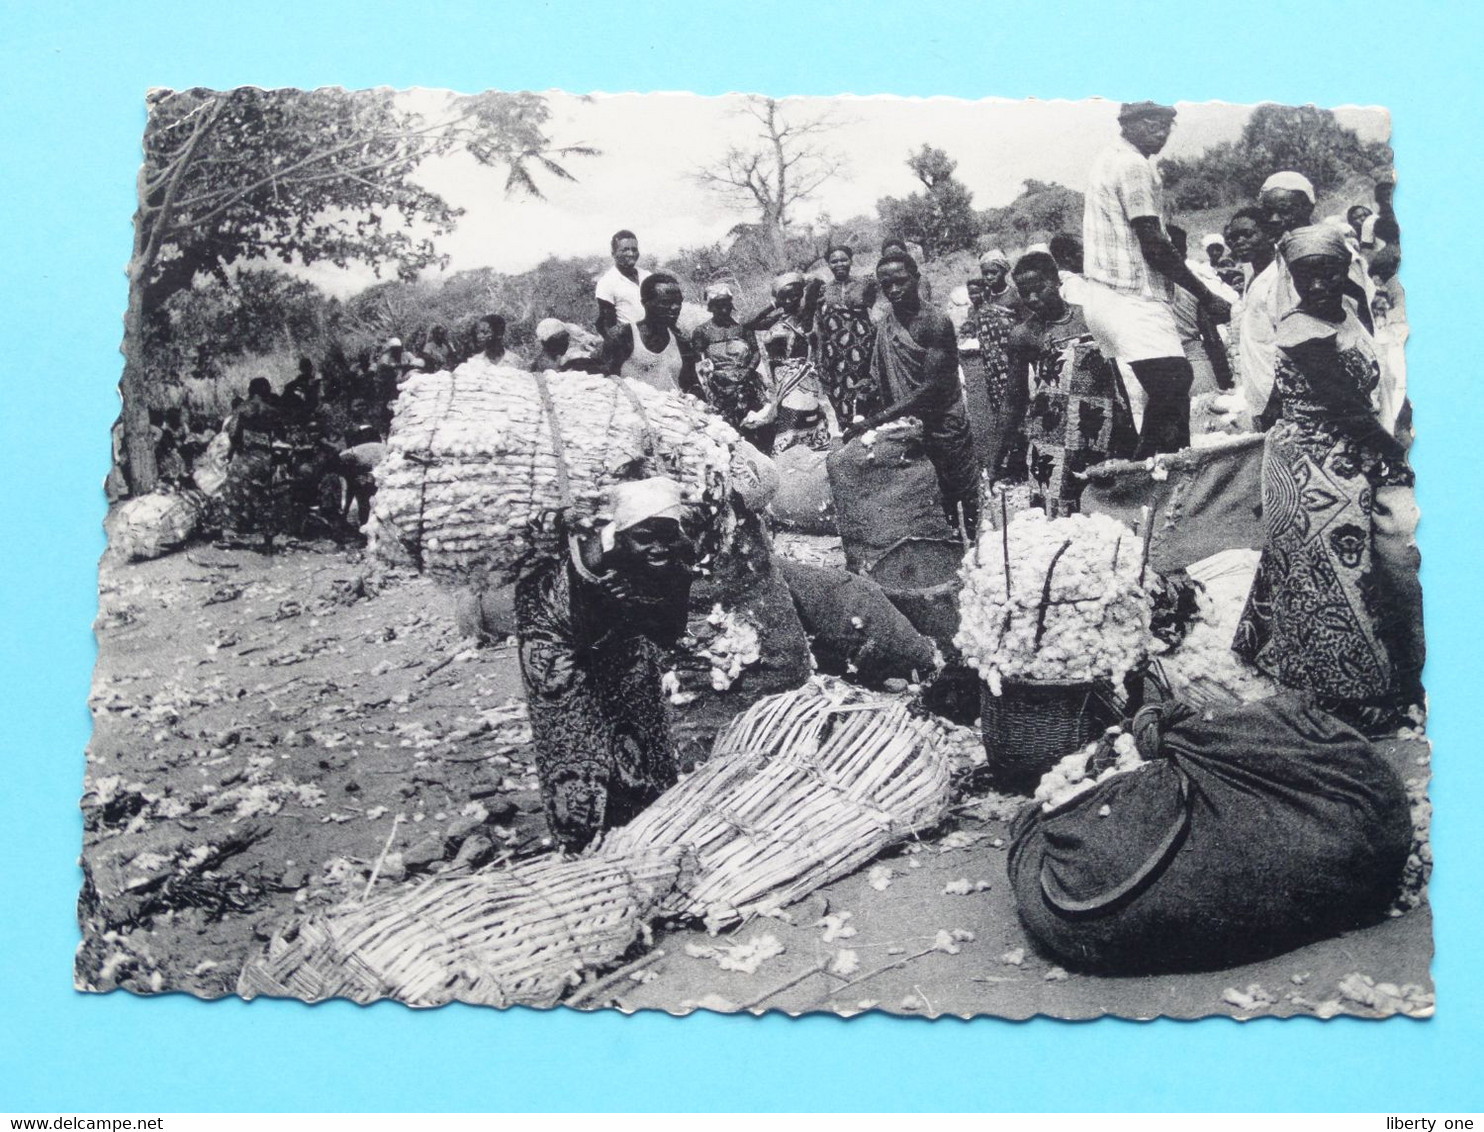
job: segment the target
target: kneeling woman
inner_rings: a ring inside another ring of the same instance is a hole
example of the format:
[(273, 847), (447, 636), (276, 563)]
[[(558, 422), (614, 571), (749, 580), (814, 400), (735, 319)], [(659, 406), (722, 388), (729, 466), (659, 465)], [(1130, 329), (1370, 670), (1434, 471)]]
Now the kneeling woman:
[(1381, 373), (1372, 338), (1342, 303), (1350, 256), (1342, 235), (1326, 226), (1291, 231), (1278, 245), (1299, 293), (1299, 303), (1278, 325), (1276, 383), (1282, 414), (1266, 437), (1262, 475), (1266, 544), (1234, 645), (1237, 653), (1283, 684), (1314, 693), (1320, 704), (1368, 730), (1395, 724), (1397, 710), (1420, 701), (1423, 652), (1413, 476), (1402, 445), (1383, 427), (1373, 401)]
[(676, 781), (677, 770), (661, 683), (661, 648), (673, 645), (685, 631), (692, 574), (692, 544), (682, 525), (688, 514), (677, 483), (656, 478), (622, 484), (613, 492), (612, 518), (593, 545), (574, 539), (569, 553), (552, 557), (523, 576), (515, 587), (515, 610), (521, 670), (537, 753), (537, 767), (548, 825), (561, 849), (579, 851), (603, 830), (626, 823)]

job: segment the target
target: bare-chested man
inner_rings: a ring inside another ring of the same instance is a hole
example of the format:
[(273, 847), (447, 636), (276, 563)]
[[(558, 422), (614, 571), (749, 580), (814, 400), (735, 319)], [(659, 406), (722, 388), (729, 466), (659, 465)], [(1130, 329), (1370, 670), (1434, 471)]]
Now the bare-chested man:
[(892, 307), (878, 326), (872, 365), (884, 409), (845, 431), (846, 440), (906, 416), (922, 421), (926, 452), (935, 469), (945, 512), (951, 525), (973, 538), (979, 517), (977, 468), (972, 436), (959, 382), (956, 333), (947, 316), (923, 304), (920, 294), (918, 266), (909, 254), (892, 252), (882, 257), (875, 268), (878, 287)]

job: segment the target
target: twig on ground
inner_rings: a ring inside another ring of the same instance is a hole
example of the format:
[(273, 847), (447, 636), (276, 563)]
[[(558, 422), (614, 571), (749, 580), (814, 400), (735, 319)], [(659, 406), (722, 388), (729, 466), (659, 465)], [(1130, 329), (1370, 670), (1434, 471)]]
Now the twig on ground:
[(393, 819), (390, 831), (379, 856), (372, 870), (362, 895), (363, 901), (369, 897), (387, 856), (400, 825), (405, 820), (403, 814), (398, 813)]
[(635, 973), (655, 963), (666, 955), (664, 949), (658, 949), (647, 954), (623, 968), (578, 990), (573, 996), (566, 1000), (565, 1005), (579, 1008), (591, 1003), (595, 1006), (604, 1006), (607, 998)]
[(766, 1001), (798, 985), (814, 975), (824, 973), (827, 969), (829, 960), (824, 960), (790, 978), (781, 984), (766, 992), (738, 1006), (739, 1011), (753, 1010)]

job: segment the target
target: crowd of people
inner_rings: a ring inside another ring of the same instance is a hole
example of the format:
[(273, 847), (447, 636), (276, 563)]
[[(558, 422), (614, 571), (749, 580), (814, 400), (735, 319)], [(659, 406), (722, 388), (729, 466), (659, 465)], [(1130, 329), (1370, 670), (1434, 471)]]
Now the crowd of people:
[[(739, 312), (733, 284), (716, 280), (701, 295), (707, 317), (682, 331), (685, 291), (675, 275), (642, 269), (638, 236), (622, 229), (611, 238), (612, 267), (596, 280), (591, 328), (547, 316), (536, 324), (534, 356), (520, 358), (506, 346), (506, 319), (490, 312), (461, 335), (433, 325), (415, 351), (394, 337), (358, 366), (303, 362), (281, 392), (257, 377), (219, 430), (225, 443), (186, 428), (175, 409), (157, 419), (161, 475), (180, 481), (213, 442), (228, 448), (224, 531), (271, 547), (275, 536), (302, 533), (329, 480), (338, 486), (331, 509), (348, 529), (365, 521), (399, 389), (414, 372), (470, 367), (606, 374), (701, 399), (765, 456), (801, 446), (824, 452), (903, 421), (916, 422), (950, 527), (972, 541), (985, 503), (998, 493), (1055, 517), (1079, 510), (1089, 467), (1114, 459), (1149, 460), (1201, 443), (1209, 432), (1263, 432), (1262, 504), (1267, 540), (1234, 649), (1277, 682), (1307, 691), (1356, 719), (1421, 701), (1422, 636), (1405, 377), (1401, 356), (1405, 314), (1394, 281), (1401, 248), (1389, 177), (1377, 181), (1373, 200), (1317, 221), (1315, 187), (1297, 170), (1272, 170), (1257, 197), (1191, 248), (1188, 234), (1168, 221), (1156, 157), (1170, 136), (1177, 111), (1147, 101), (1121, 107), (1118, 137), (1092, 162), (1082, 226), (1011, 255), (993, 247), (940, 306), (907, 243), (886, 239), (870, 271), (857, 271), (857, 249), (831, 245), (820, 264), (777, 274), (762, 310)], [(564, 844), (575, 845), (672, 781), (660, 709), (644, 711), (638, 731), (623, 732), (610, 700), (649, 704), (659, 674), (649, 641), (673, 642), (678, 624), (635, 601), (656, 586), (677, 592), (685, 556), (676, 500), (651, 482), (620, 502), (605, 539), (526, 579), (517, 595), (524, 676), (533, 704), (561, 701), (557, 712), (533, 711), (538, 741), (559, 780), (546, 782), (550, 818)], [(638, 628), (618, 635), (603, 627), (621, 613)]]
[[(708, 319), (683, 334), (681, 281), (639, 267), (639, 239), (626, 229), (612, 238), (613, 266), (595, 285), (600, 351), (582, 357), (603, 372), (701, 398), (762, 452), (777, 456), (797, 445), (828, 450), (909, 418), (919, 425), (947, 518), (966, 540), (973, 539), (984, 501), (999, 491), (1055, 516), (1078, 511), (1089, 467), (1112, 459), (1156, 461), (1214, 432), (1265, 432), (1261, 486), (1266, 545), (1233, 649), (1257, 668), (1362, 725), (1376, 726), (1421, 700), (1421, 608), (1406, 403), (1393, 281), (1401, 247), (1388, 178), (1376, 184), (1375, 201), (1316, 223), (1314, 186), (1295, 170), (1273, 170), (1256, 201), (1234, 210), (1222, 233), (1208, 233), (1193, 250), (1186, 232), (1168, 222), (1156, 164), (1177, 115), (1171, 107), (1141, 102), (1121, 107), (1120, 136), (1093, 162), (1081, 233), (1061, 233), (1014, 256), (992, 248), (944, 308), (936, 305), (908, 245), (888, 239), (869, 273), (856, 274), (854, 248), (831, 246), (819, 273), (781, 272), (764, 310), (741, 314), (727, 282), (704, 289)], [(561, 653), (560, 696), (587, 698), (583, 727), (542, 726), (537, 739), (560, 782), (547, 784), (554, 828), (570, 848), (603, 827), (603, 798), (652, 796), (671, 780), (663, 734), (607, 736), (627, 709), (603, 713), (604, 697), (634, 698), (651, 661), (610, 655), (617, 637), (580, 610), (633, 591), (655, 563), (642, 554), (613, 554), (609, 573), (594, 568), (601, 554), (554, 565), (526, 586), (522, 662), (533, 704), (552, 698), (552, 656)], [(617, 503), (609, 543), (624, 548), (623, 513), (637, 514), (669, 567), (684, 540), (673, 500), (650, 484), (627, 489), (658, 504)], [(571, 365), (564, 342), (541, 362), (558, 371)], [(584, 649), (583, 630), (608, 644)]]

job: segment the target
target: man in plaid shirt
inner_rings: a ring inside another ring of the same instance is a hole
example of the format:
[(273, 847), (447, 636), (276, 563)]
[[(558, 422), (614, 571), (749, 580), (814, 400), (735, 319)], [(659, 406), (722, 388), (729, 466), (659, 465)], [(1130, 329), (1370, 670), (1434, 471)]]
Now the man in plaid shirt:
[(1198, 279), (1171, 242), (1164, 224), (1162, 181), (1151, 158), (1163, 148), (1173, 128), (1176, 110), (1150, 102), (1123, 104), (1119, 116), (1122, 138), (1095, 159), (1085, 194), (1084, 231), (1085, 320), (1105, 353), (1129, 368), (1147, 396), (1136, 457), (1177, 450), (1189, 444), (1190, 389), (1194, 374), (1184, 353), (1171, 304), (1177, 286), (1191, 293), (1218, 323), (1230, 319), (1230, 306)]

